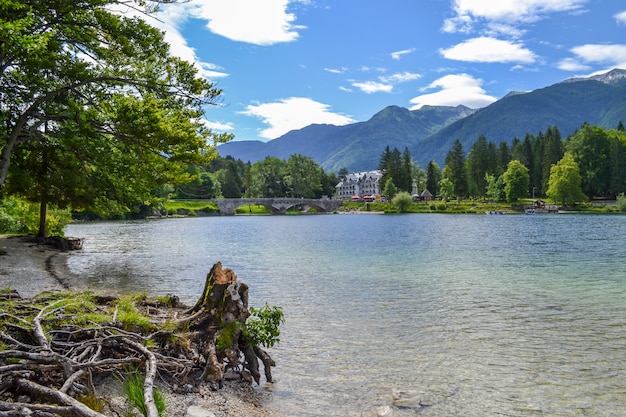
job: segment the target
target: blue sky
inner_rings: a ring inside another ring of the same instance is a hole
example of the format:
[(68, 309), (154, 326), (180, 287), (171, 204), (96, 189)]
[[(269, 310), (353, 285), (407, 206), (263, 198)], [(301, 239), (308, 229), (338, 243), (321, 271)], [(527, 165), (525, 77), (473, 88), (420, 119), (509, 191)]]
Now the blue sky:
[(207, 108), (206, 122), (214, 131), (235, 133), (235, 140), (269, 140), (314, 123), (342, 125), (367, 120), (389, 104), (415, 109), (423, 105), (465, 105), (472, 108), (484, 107), (512, 91), (532, 91), (572, 77), (585, 76), (617, 67), (626, 69), (626, 3), (621, 0), (238, 0), (191, 0), (180, 4), (162, 5), (156, 19), (149, 22), (163, 29), (174, 54), (196, 63), (202, 74), (223, 90), (220, 105)]

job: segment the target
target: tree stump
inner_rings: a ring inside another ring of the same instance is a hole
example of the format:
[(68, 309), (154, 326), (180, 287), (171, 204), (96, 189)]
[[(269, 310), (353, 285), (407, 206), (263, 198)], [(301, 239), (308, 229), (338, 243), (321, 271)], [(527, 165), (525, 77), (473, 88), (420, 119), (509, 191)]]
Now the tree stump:
[[(266, 380), (272, 383), (271, 368), (275, 363), (264, 350), (250, 342), (247, 336), (246, 320), (252, 315), (248, 309), (248, 285), (237, 280), (237, 275), (229, 268), (223, 269), (221, 262), (217, 262), (211, 269), (206, 278), (204, 289), (201, 296), (196, 303), (186, 314), (201, 314), (194, 321), (190, 329), (196, 332), (204, 344), (203, 354), (206, 360), (206, 366), (200, 379), (210, 382), (213, 386), (222, 387), (226, 370), (238, 371), (245, 379), (248, 372), (258, 385), (260, 381), (259, 363), (258, 358), (263, 362)], [(245, 360), (241, 361), (242, 354)]]

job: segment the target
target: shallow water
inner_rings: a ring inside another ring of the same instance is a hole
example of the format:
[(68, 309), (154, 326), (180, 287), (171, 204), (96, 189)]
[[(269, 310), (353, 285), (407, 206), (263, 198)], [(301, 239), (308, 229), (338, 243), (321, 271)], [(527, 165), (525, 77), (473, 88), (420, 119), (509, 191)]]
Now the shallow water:
[(390, 405), (393, 390), (422, 390), (425, 407), (395, 410), (397, 416), (494, 416), (623, 416), (626, 399), (626, 217), (594, 215), (505, 216), (424, 214), (396, 215), (238, 216), (69, 225), (65, 234), (85, 238), (83, 251), (69, 257), (70, 270), (87, 278), (90, 287), (129, 291), (146, 290), (153, 294), (174, 293), (192, 302), (200, 295), (206, 274), (216, 260), (231, 268), (250, 286), (251, 305), (281, 305), (287, 314), (279, 345), (270, 351), (279, 365), (273, 370), (278, 382), (267, 388), (273, 392), (270, 406), (285, 416), (362, 416), (381, 406)]

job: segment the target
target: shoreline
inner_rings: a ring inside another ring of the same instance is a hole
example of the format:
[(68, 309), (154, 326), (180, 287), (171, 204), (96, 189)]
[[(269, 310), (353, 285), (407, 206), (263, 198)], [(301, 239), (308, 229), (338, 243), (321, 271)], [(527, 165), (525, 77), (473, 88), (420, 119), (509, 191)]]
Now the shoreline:
[(67, 258), (70, 254), (44, 245), (38, 244), (32, 236), (21, 236), (1, 235), (0, 240), (0, 250), (5, 251), (0, 257), (0, 288), (10, 288), (17, 291), (23, 298), (29, 298), (46, 291), (61, 291), (82, 290), (86, 289), (80, 282), (80, 278), (72, 273), (67, 267)]
[[(67, 266), (67, 259), (70, 253), (39, 244), (30, 236), (22, 236), (0, 235), (0, 251), (4, 251), (0, 257), (0, 289), (11, 289), (17, 291), (22, 298), (31, 298), (45, 291), (82, 291), (89, 289), (81, 283), (80, 277), (72, 273)], [(174, 393), (165, 386), (156, 384), (164, 392), (169, 416), (176, 417), (279, 417), (279, 415), (265, 405), (271, 401), (272, 393), (271, 384), (263, 386), (252, 386), (246, 382), (226, 381), (224, 388), (213, 392), (207, 387), (200, 387), (199, 391), (186, 394)], [(114, 383), (107, 383), (96, 387), (97, 395), (105, 397), (111, 403), (120, 406), (124, 404), (123, 395)]]

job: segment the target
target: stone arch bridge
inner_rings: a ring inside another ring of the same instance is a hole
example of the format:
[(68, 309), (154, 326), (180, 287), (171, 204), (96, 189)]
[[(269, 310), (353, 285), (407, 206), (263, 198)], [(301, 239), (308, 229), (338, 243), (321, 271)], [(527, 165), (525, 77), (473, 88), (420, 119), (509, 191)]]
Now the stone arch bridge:
[(250, 204), (255, 205), (261, 205), (267, 208), (273, 214), (285, 214), (288, 209), (298, 206), (306, 206), (315, 208), (319, 212), (332, 212), (336, 210), (342, 205), (342, 201), (338, 200), (324, 199), (285, 198), (223, 198), (210, 200), (219, 207), (221, 215), (234, 215), (235, 210), (239, 207)]

